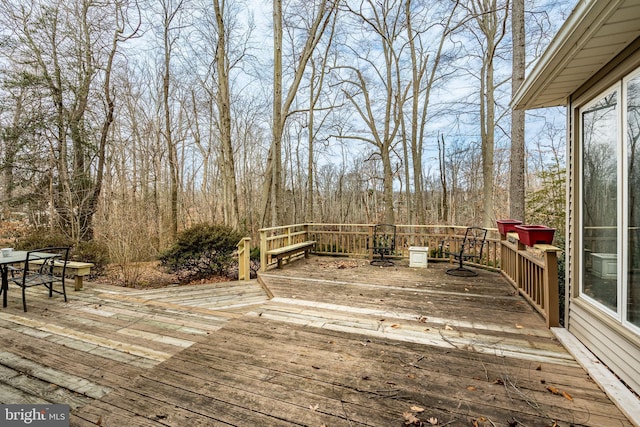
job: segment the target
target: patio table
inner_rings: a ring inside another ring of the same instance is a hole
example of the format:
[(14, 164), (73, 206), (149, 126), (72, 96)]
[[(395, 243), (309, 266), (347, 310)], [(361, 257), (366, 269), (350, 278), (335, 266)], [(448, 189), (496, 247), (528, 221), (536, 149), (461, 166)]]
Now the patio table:
[[(12, 251), (9, 256), (4, 256), (0, 255), (0, 264), (1, 284), (0, 291), (3, 295), (3, 308), (7, 307), (8, 279), (9, 265), (20, 263), (25, 263), (28, 251)], [(59, 256), (59, 254), (40, 252), (32, 252), (30, 258), (31, 259), (46, 259)]]

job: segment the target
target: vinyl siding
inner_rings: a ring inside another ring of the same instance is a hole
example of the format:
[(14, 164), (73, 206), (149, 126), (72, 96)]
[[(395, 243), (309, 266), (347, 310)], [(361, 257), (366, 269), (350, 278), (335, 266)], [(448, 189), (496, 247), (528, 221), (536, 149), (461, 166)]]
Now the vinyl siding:
[(633, 338), (630, 332), (622, 331), (620, 327), (613, 319), (609, 320), (605, 318), (605, 314), (598, 313), (595, 308), (590, 307), (588, 302), (574, 300), (571, 309), (571, 320), (569, 330), (575, 336), (596, 356), (625, 383), (636, 392), (640, 392), (640, 349), (637, 338)]
[(567, 183), (568, 187), (567, 202), (568, 229), (566, 247), (567, 258), (566, 263), (568, 296), (566, 328), (574, 335), (598, 358), (636, 393), (640, 393), (640, 335), (631, 331), (617, 320), (602, 312), (587, 301), (579, 298), (580, 236), (579, 214), (581, 195), (579, 190), (580, 176), (579, 162), (580, 148), (580, 135), (578, 109), (599, 93), (640, 66), (640, 39), (636, 39), (619, 55), (599, 71), (593, 78), (586, 82), (571, 96), (567, 113)]

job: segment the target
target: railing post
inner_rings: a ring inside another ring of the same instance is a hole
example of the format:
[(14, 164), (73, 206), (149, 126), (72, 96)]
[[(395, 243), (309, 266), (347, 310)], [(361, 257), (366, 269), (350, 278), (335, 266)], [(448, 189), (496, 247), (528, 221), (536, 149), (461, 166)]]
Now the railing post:
[(545, 267), (544, 274), (544, 288), (547, 317), (547, 327), (555, 327), (559, 326), (559, 297), (558, 274), (558, 264), (557, 253), (555, 249), (549, 249), (544, 252)]
[(268, 248), (267, 241), (267, 232), (263, 230), (260, 230), (260, 271), (264, 272), (265, 270), (266, 272), (267, 262), (267, 252)]
[(250, 269), (250, 247), (251, 237), (244, 237), (238, 244), (238, 258), (239, 256), (238, 265), (239, 265), (238, 272), (238, 279), (247, 281), (251, 280)]
[(368, 255), (369, 260), (373, 260), (373, 238), (375, 225), (368, 225), (367, 245)]

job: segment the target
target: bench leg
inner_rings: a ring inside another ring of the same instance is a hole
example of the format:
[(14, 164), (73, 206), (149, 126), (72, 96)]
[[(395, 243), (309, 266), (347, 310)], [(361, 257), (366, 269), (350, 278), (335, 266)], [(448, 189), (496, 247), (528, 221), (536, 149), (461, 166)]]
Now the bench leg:
[(78, 291), (82, 290), (83, 286), (83, 276), (77, 275), (75, 276), (74, 289), (76, 291)]
[(277, 268), (280, 269), (282, 268), (282, 257), (278, 257), (277, 260)]

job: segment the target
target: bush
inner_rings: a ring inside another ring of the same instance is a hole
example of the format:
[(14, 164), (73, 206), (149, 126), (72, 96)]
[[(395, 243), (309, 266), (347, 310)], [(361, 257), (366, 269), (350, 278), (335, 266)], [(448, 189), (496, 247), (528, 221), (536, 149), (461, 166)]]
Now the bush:
[(173, 245), (159, 256), (160, 263), (170, 271), (177, 274), (181, 282), (187, 282), (221, 275), (228, 276), (235, 262), (233, 255), (237, 244), (242, 237), (241, 233), (229, 227), (221, 225), (199, 224), (178, 234), (177, 240)]
[(48, 247), (63, 246), (73, 246), (73, 240), (58, 232), (49, 229), (37, 228), (32, 231), (27, 233), (21, 238), (17, 239), (15, 247), (18, 250), (31, 250)]
[(89, 241), (76, 243), (71, 239), (60, 233), (46, 229), (39, 228), (34, 230), (23, 237), (19, 238), (16, 242), (15, 248), (19, 250), (31, 250), (48, 247), (67, 246), (71, 247), (69, 255), (70, 260), (93, 263), (92, 276), (101, 275), (109, 261), (108, 256), (108, 249), (104, 245), (94, 241)]

